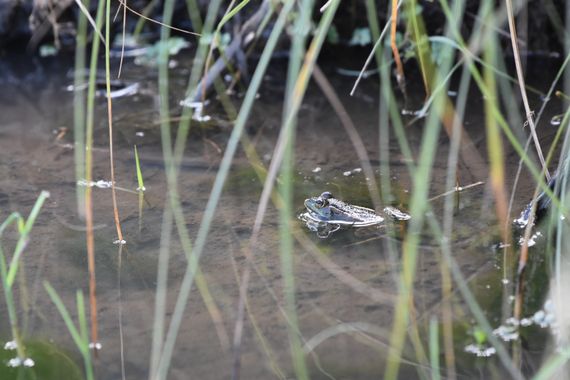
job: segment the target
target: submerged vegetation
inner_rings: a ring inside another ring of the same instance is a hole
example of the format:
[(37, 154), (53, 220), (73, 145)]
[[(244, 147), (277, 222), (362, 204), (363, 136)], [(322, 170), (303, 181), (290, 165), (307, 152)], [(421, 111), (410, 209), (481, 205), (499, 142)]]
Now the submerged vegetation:
[[(42, 191), (26, 219), (6, 207), (0, 190), (0, 270), (4, 299), (2, 378), (219, 378), (385, 378), (563, 378), (570, 367), (570, 315), (564, 293), (570, 283), (567, 185), (569, 166), (568, 89), (567, 5), (553, 2), (372, 0), (315, 2), (311, 0), (209, 1), (93, 2), (78, 0), (72, 3), (54, 1), (49, 9), (35, 2), (34, 14), (51, 27), (51, 35), (38, 27), (28, 47), (37, 48), (45, 64), (64, 61), (63, 18), (72, 16), (74, 67), (69, 92), (71, 132), (50, 120), (49, 130), (60, 128), (48, 144), (62, 164), (45, 172), (68, 171), (54, 198)], [(48, 251), (57, 267), (51, 276), (44, 254), (28, 258), (28, 251)], [(20, 162), (47, 164), (49, 158), (29, 152)], [(62, 192), (73, 176), (73, 192)], [(30, 202), (13, 202), (23, 212)], [(79, 354), (68, 354), (75, 344)]]

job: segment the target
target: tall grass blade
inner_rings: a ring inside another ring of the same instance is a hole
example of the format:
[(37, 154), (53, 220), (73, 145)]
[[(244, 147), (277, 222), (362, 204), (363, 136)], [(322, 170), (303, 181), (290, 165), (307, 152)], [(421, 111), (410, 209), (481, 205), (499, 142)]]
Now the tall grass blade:
[(115, 175), (114, 150), (113, 141), (113, 116), (112, 109), (111, 86), (110, 57), (111, 33), (110, 35), (111, 21), (110, 9), (111, 0), (106, 0), (105, 38), (107, 43), (105, 45), (105, 67), (107, 102), (108, 132), (109, 130), (109, 158), (111, 181), (111, 190), (113, 209), (114, 220), (117, 234), (117, 242), (120, 244), (124, 244), (123, 234), (120, 222), (117, 197), (115, 185), (116, 184)]
[(105, 39), (102, 34), (100, 30), (100, 28), (91, 16), (88, 9), (89, 3), (87, 1), (85, 5), (81, 0), (74, 0), (76, 4), (79, 8), (81, 12), (81, 13), (89, 22), (93, 28), (94, 31), (97, 35), (102, 43), (105, 44)]
[(431, 380), (440, 380), (441, 378), (440, 370), (439, 365), (439, 348), (438, 325), (437, 318), (433, 317), (430, 319), (429, 330), (429, 337), (430, 355), (431, 371)]
[(136, 170), (137, 178), (137, 182), (138, 186), (137, 191), (143, 192), (145, 191), (144, 180), (142, 173), (138, 152), (136, 145), (134, 146), (135, 158)]
[[(86, 126), (85, 103), (85, 91), (74, 91), (74, 98), (73, 108), (74, 118), (74, 149), (75, 175), (76, 183), (85, 178), (85, 130)], [(75, 57), (74, 82), (74, 87), (77, 88), (85, 83), (86, 52), (87, 38), (87, 18), (83, 12), (78, 15)], [(85, 193), (78, 186), (76, 191), (78, 214), (82, 219), (85, 215)], [(85, 6), (89, 7), (90, 0), (86, 0)]]
[[(18, 271), (20, 258), (29, 239), (30, 232), (41, 209), (45, 201), (50, 196), (48, 191), (42, 191), (35, 203), (28, 217), (23, 224), (19, 221), (19, 232), (20, 236), (17, 242), (8, 270), (6, 278), (6, 283), (10, 288), (13, 284)], [(4, 231), (2, 227), (0, 231)]]
[[(97, 300), (96, 295), (95, 256), (94, 238), (92, 187), (87, 185), (85, 188), (85, 213), (86, 239), (89, 280), (89, 294), (91, 325), (91, 338), (93, 342), (98, 342)], [(100, 44), (100, 39), (94, 39), (91, 48), (91, 55), (89, 71), (89, 80), (87, 98), (87, 109), (85, 139), (85, 180), (90, 183), (93, 178), (93, 140), (95, 101), (96, 77)], [(105, 12), (105, 5), (106, 1), (99, 1), (97, 10), (95, 26), (96, 30), (101, 30), (103, 23)]]

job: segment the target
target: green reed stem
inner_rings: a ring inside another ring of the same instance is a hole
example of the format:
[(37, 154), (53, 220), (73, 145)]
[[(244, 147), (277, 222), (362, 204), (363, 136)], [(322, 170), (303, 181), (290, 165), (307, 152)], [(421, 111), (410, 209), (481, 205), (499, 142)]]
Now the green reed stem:
[(439, 344), (438, 323), (437, 318), (433, 317), (430, 319), (429, 332), (430, 361), (431, 365), (431, 380), (440, 380), (441, 378), (439, 363)]
[[(85, 116), (85, 92), (77, 89), (85, 84), (86, 72), (85, 74), (86, 60), (87, 28), (87, 17), (81, 12), (79, 12), (77, 27), (75, 58), (74, 81), (74, 88), (76, 89), (74, 93), (74, 147), (75, 175), (76, 181), (85, 179)], [(78, 213), (82, 218), (85, 214), (85, 192), (77, 188), (76, 192)], [(85, 0), (84, 6), (89, 9), (89, 0)]]
[[(313, 0), (303, 0), (300, 4), (299, 16), (293, 26), (294, 30), (290, 52), (282, 125), (282, 129), (288, 128), (285, 137), (286, 145), (281, 169), (282, 181), (280, 187), (283, 207), (279, 207), (280, 223), (279, 231), (280, 241), (280, 251), (281, 271), (283, 279), (283, 289), (288, 322), (288, 331), (290, 350), (297, 379), (308, 379), (309, 376), (299, 335), (298, 336), (299, 326), (296, 309), (295, 294), (295, 281), (293, 255), (293, 237), (290, 232), (293, 217), (294, 145), (298, 110), (292, 109), (295, 93), (295, 84), (299, 77), (313, 6)], [(290, 117), (291, 125), (287, 128), (287, 121)]]
[(137, 190), (141, 192), (144, 192), (145, 188), (144, 183), (144, 181), (140, 164), (138, 152), (136, 145), (134, 147), (135, 158), (136, 170), (138, 187)]

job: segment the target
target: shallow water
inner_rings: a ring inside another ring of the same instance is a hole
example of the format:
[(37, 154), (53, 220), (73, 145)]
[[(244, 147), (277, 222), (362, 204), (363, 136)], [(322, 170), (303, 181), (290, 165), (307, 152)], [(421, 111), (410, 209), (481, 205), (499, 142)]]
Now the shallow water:
[[(24, 255), (25, 281), (19, 288), (27, 292), (28, 301), (20, 313), (26, 336), (65, 353), (82, 369), (82, 362), (64, 323), (41, 284), (48, 280), (73, 311), (76, 289), (88, 290), (84, 223), (77, 217), (72, 128), (73, 95), (64, 88), (71, 83), (66, 68), (54, 66), (32, 66), (27, 76), (5, 75), (0, 104), (0, 221), (16, 210), (26, 216), (42, 189), (51, 193), (40, 215)], [(138, 147), (146, 189), (143, 215), (139, 214), (137, 194), (118, 192), (121, 222), (127, 243), (121, 257), (117, 255), (110, 189), (93, 188), (100, 341), (103, 346), (95, 368), (99, 379), (120, 378), (122, 354), (127, 378), (147, 378), (153, 330), (155, 289), (166, 189), (160, 142), (156, 75), (127, 63), (123, 79), (142, 81), (142, 94), (113, 100), (117, 186), (132, 190), (137, 189), (133, 144)], [(368, 379), (381, 377), (387, 354), (402, 256), (403, 224), (340, 231), (325, 240), (308, 233), (307, 237), (320, 254), (304, 245), (295, 244), (296, 305), (302, 337), (314, 355), (306, 356), (313, 378)], [(232, 340), (239, 296), (239, 281), (247, 262), (243, 252), (249, 241), (262, 186), (241, 150), (237, 154), (200, 264), (221, 319), (216, 327), (199, 294), (193, 290), (177, 340), (169, 379), (215, 379), (231, 377), (233, 356), (226, 343)], [(310, 88), (300, 114), (295, 153), (295, 200), (301, 211), (304, 199), (328, 191), (349, 202), (371, 208), (366, 179), (356, 154), (340, 123), (317, 88)], [(241, 350), (242, 379), (276, 378), (275, 366), (288, 378), (293, 376), (283, 304), (278, 232), (278, 210), (269, 206), (254, 254), (244, 338)], [(463, 191), (456, 201), (452, 253), (492, 326), (497, 327), (510, 315), (512, 280), (504, 285), (502, 251), (493, 248), (500, 240), (488, 186), (482, 185)], [(228, 125), (191, 133), (179, 176), (181, 202), (188, 232), (195, 237), (229, 133)], [(392, 205), (406, 209), (411, 185), (405, 161), (394, 138), (390, 143), (390, 173), (380, 171), (375, 78), (367, 80), (353, 98), (345, 96), (353, 80), (331, 73), (331, 78), (364, 141), (376, 175), (389, 178), (394, 196)], [(427, 327), (432, 316), (441, 316), (442, 293), (438, 243), (426, 232), (420, 247), (414, 293), (414, 305), (421, 338), (427, 346)], [(283, 73), (277, 68), (268, 75), (246, 131), (267, 166), (279, 131)], [(461, 377), (501, 377), (506, 373), (496, 355), (486, 359), (462, 352), (474, 339), (469, 333), (476, 323), (454, 286), (453, 300), (456, 365)], [(477, 96), (466, 118), (476, 156), (472, 161), (461, 163), (462, 186), (487, 179), (482, 100)], [(95, 132), (94, 180), (110, 180), (104, 98), (98, 98)], [(524, 373), (533, 373), (547, 345), (548, 330), (533, 326), (523, 331)], [(167, 309), (170, 317), (187, 261), (173, 232), (168, 278)], [(445, 184), (448, 138), (442, 133), (431, 183), (430, 197), (446, 192)], [(531, 315), (541, 307), (546, 295), (546, 276), (531, 279), (524, 315)], [(187, 75), (188, 60), (181, 55), (179, 67), (172, 76), (171, 105), (176, 114)], [(416, 378), (426, 366), (417, 362), (413, 346), (406, 346), (400, 378)], [(515, 214), (526, 204), (534, 186), (525, 174), (515, 202)], [(422, 134), (421, 122), (406, 128), (413, 152), (418, 152)], [(513, 152), (507, 152), (507, 171), (511, 185), (518, 161)], [(443, 197), (432, 201), (433, 215), (441, 222)], [(535, 274), (543, 271), (542, 259), (534, 258), (530, 265)], [(9, 340), (8, 320), (0, 322), (2, 340)], [(13, 248), (14, 233), (4, 238), (4, 248)], [(5, 304), (0, 301), (0, 313), (6, 315)], [(304, 232), (301, 221), (295, 227)], [(263, 334), (263, 344), (255, 333)]]

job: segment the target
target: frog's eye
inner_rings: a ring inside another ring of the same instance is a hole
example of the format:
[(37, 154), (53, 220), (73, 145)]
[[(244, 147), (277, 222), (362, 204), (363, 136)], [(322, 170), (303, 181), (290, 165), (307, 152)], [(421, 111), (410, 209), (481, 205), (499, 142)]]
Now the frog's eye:
[(323, 192), (320, 197), (321, 198), (325, 200), (333, 198), (333, 197), (332, 193), (331, 193), (327, 191), (328, 192)]
[(316, 199), (315, 203), (317, 207), (321, 208), (326, 206), (328, 202), (324, 199), (320, 197)]

